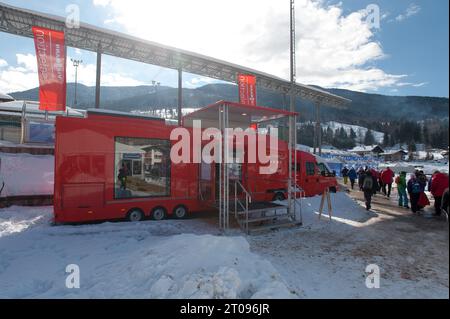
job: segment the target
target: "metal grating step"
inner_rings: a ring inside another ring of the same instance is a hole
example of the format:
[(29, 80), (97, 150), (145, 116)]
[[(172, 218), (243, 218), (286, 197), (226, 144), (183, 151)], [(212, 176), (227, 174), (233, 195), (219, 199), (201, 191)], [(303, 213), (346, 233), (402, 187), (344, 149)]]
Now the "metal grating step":
[[(286, 214), (282, 215), (279, 215), (265, 216), (254, 218), (248, 220), (248, 223), (262, 222), (263, 221), (278, 220), (283, 218), (287, 218), (289, 216)], [(245, 221), (244, 222), (245, 224)]]
[(249, 232), (250, 234), (255, 233), (266, 231), (275, 230), (275, 229), (293, 227), (297, 226), (301, 226), (301, 224), (302, 223), (289, 220), (285, 220), (281, 221), (277, 222), (279, 223), (274, 223), (262, 225), (261, 226), (249, 227)]

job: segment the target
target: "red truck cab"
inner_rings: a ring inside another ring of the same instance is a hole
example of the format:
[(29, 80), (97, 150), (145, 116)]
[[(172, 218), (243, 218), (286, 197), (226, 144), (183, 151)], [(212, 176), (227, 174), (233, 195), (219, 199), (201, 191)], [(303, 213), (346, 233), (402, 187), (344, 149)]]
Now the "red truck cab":
[(325, 161), (320, 157), (308, 152), (297, 150), (297, 183), (305, 192), (305, 196), (309, 197), (322, 194), (327, 187), (332, 192), (336, 192), (338, 188), (337, 180), (334, 173), (329, 168)]

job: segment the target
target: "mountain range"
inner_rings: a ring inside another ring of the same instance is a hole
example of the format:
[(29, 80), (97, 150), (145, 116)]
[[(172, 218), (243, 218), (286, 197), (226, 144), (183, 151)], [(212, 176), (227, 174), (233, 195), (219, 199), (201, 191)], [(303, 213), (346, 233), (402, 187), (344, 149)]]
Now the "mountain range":
[[(449, 114), (449, 99), (440, 97), (402, 96), (391, 96), (358, 92), (341, 89), (323, 89), (329, 92), (352, 100), (345, 110), (336, 109), (325, 105), (321, 108), (321, 116), (323, 121), (336, 121), (351, 124), (364, 124), (376, 122), (386, 122), (398, 120), (420, 121), (430, 119), (443, 119), (448, 120)], [(101, 107), (106, 109), (117, 110), (128, 112), (134, 110), (146, 111), (155, 109), (176, 107), (178, 93), (176, 88), (164, 86), (155, 87), (151, 86), (141, 86), (131, 87), (101, 87)], [(183, 105), (190, 108), (205, 106), (220, 100), (238, 101), (238, 90), (236, 85), (230, 84), (209, 84), (204, 86), (192, 89), (188, 88), (183, 88)], [(289, 97), (261, 88), (257, 88), (258, 105), (276, 108), (285, 109), (289, 108)], [(95, 96), (95, 87), (77, 84), (77, 108), (84, 109), (93, 107)], [(306, 121), (314, 119), (314, 107), (311, 102), (301, 99), (296, 99), (296, 109), (300, 114), (300, 119)], [(38, 87), (22, 92), (16, 92), (9, 94), (16, 99), (38, 100)], [(74, 83), (67, 83), (67, 101), (69, 106), (74, 106)]]

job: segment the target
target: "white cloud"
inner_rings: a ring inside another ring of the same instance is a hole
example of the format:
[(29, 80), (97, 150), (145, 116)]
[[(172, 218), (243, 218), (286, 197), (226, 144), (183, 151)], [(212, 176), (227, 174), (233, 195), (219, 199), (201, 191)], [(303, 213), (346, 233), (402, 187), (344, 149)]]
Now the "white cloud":
[(417, 14), (421, 11), (421, 7), (413, 3), (409, 5), (405, 12), (396, 16), (395, 20), (399, 22), (401, 22), (408, 18), (413, 16)]
[(8, 66), (8, 64), (6, 60), (0, 59), (0, 68), (4, 68), (4, 67)]
[(17, 64), (24, 67), (27, 71), (32, 72), (37, 72), (37, 60), (35, 55), (31, 54), (22, 54), (18, 53), (20, 54), (16, 54), (17, 62)]
[[(16, 66), (9, 65), (5, 60), (0, 59), (0, 92), (8, 93), (27, 90), (38, 86), (39, 84), (38, 80), (36, 55), (31, 54), (16, 54)], [(102, 73), (102, 85), (107, 86), (136, 86), (146, 84), (142, 82), (134, 79), (131, 76), (122, 74), (108, 72), (106, 73)], [(80, 64), (78, 71), (78, 82), (88, 86), (92, 86), (95, 85), (96, 73), (96, 68), (95, 64)], [(67, 60), (66, 78), (68, 82), (74, 82), (75, 69), (70, 62), (70, 56)]]
[[(267, 0), (231, 0), (218, 2), (207, 0), (187, 1), (183, 0), (161, 1), (115, 0), (93, 0), (94, 4), (111, 9), (112, 16), (110, 20), (122, 25), (128, 33), (150, 40), (214, 57), (289, 79), (289, 8), (286, 2)], [(329, 5), (320, 0), (296, 0), (297, 58), (297, 80), (303, 83), (323, 86), (355, 89), (363, 91), (395, 86), (407, 75), (390, 74), (374, 66), (375, 61), (386, 57), (381, 45), (375, 40), (374, 32), (365, 21), (368, 13), (364, 10), (345, 15), (340, 5)], [(411, 7), (409, 15), (414, 14), (417, 8)]]
[(17, 91), (21, 91), (29, 89), (38, 86), (38, 79), (35, 66), (32, 61), (34, 59), (34, 64), (37, 64), (36, 57), (32, 55), (16, 54), (16, 58), (17, 66), (12, 66), (7, 63), (0, 70), (0, 92), (8, 93)]

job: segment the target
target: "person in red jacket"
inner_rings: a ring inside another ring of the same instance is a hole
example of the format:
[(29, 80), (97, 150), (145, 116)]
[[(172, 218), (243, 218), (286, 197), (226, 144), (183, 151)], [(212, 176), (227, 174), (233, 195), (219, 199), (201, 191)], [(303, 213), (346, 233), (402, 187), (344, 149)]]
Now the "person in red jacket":
[(440, 217), (441, 213), (441, 209), (442, 197), (444, 192), (449, 186), (449, 178), (447, 174), (442, 173), (438, 171), (436, 171), (433, 175), (431, 181), (431, 185), (430, 190), (435, 200), (435, 215)]
[[(390, 197), (392, 188), (392, 182), (393, 184), (395, 174), (394, 173), (390, 168), (391, 167), (388, 167), (382, 171), (381, 174), (381, 179), (383, 186), (383, 193), (389, 197)], [(386, 189), (387, 186), (387, 191)]]

